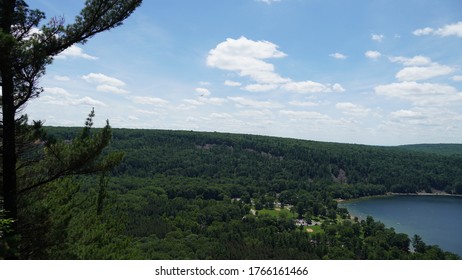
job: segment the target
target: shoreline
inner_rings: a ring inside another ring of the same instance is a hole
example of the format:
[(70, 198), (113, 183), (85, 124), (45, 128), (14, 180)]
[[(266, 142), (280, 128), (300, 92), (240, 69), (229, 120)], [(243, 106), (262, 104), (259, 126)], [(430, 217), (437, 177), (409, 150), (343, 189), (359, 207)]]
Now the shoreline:
[(460, 194), (452, 194), (441, 191), (436, 191), (438, 192), (427, 193), (427, 192), (405, 193), (395, 193), (389, 192), (385, 194), (379, 195), (370, 196), (366, 196), (348, 199), (333, 199), (339, 204), (363, 200), (378, 198), (383, 198), (397, 196), (436, 196), (457, 197), (462, 197), (462, 195)]

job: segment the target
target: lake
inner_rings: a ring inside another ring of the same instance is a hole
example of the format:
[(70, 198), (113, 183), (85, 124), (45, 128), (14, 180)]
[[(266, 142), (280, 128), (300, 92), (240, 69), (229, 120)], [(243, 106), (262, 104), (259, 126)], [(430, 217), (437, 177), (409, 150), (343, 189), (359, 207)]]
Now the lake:
[(444, 196), (435, 196), (399, 195), (395, 196), (356, 200), (340, 203), (339, 206), (347, 208), (351, 215), (364, 219), (368, 216), (372, 216), (376, 220), (383, 222), (388, 227), (392, 227), (398, 232), (408, 234), (411, 239), (414, 234), (419, 234), (427, 245), (437, 245), (442, 249), (456, 253), (462, 257), (462, 197)]

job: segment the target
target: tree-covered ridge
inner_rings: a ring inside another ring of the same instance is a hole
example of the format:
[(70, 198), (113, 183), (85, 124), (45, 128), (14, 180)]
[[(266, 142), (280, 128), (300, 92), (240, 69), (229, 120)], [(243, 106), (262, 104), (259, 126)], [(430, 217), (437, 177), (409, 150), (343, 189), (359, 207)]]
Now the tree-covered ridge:
[[(334, 198), (346, 198), (380, 194), (397, 189), (388, 172), (413, 172), (419, 176), (438, 166), (441, 180), (454, 184), (451, 172), (458, 172), (458, 165), (441, 156), (403, 151), (398, 149), (329, 143), (246, 135), (181, 131), (114, 129), (111, 148), (105, 151), (122, 150), (126, 153), (122, 164), (104, 177), (84, 176), (58, 181), (48, 186), (46, 196), (41, 192), (31, 194), (31, 203), (22, 211), (30, 226), (29, 235), (25, 236), (26, 258), (55, 259), (301, 259), (453, 259), (458, 257), (437, 247), (425, 244), (418, 235), (411, 239), (406, 234), (400, 234), (369, 217), (363, 221), (350, 220), (346, 209), (339, 208)], [(77, 137), (79, 128), (47, 128), (48, 133), (63, 141)], [(399, 183), (411, 185), (418, 176), (407, 176)], [(376, 165), (380, 167), (379, 171), (373, 170)]]
[(431, 153), (450, 156), (451, 155), (458, 155), (458, 156), (462, 155), (462, 144), (416, 144), (412, 145), (403, 145), (398, 147), (400, 148), (407, 149), (407, 150), (423, 152)]
[[(121, 165), (114, 172), (115, 176), (151, 177), (155, 175), (180, 176), (191, 178), (201, 178), (214, 181), (225, 181), (240, 185), (259, 187), (264, 186), (265, 190), (277, 192), (305, 185), (315, 186), (320, 185), (328, 187), (334, 185), (340, 199), (388, 192), (411, 193), (420, 191), (443, 190), (449, 193), (462, 193), (462, 157), (451, 157), (435, 154), (410, 151), (395, 147), (384, 147), (320, 142), (263, 136), (182, 131), (114, 129), (112, 148), (125, 151), (126, 155)], [(50, 128), (50, 132), (65, 138), (72, 138), (74, 129), (70, 128)], [(359, 188), (347, 188), (346, 185), (355, 185)]]

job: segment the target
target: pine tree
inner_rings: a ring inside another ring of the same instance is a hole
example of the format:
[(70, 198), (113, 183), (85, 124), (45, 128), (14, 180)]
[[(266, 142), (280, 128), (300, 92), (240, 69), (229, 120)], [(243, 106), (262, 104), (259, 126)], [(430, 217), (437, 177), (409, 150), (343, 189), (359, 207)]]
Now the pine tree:
[[(86, 159), (91, 162), (93, 151), (85, 155), (81, 155), (68, 152), (69, 166), (62, 166), (62, 171), (49, 174), (36, 172), (31, 176), (35, 183), (31, 182), (21, 187), (18, 175), (20, 140), (28, 137), (19, 128), (25, 128), (24, 121), (28, 119), (21, 111), (31, 99), (39, 97), (43, 89), (39, 86), (39, 80), (45, 74), (46, 66), (53, 62), (53, 57), (76, 43), (84, 43), (90, 38), (97, 34), (118, 26), (141, 4), (142, 0), (87, 0), (83, 9), (72, 24), (65, 25), (63, 18), (55, 17), (41, 27), (40, 32), (33, 32), (45, 18), (45, 14), (38, 10), (31, 10), (25, 0), (0, 0), (0, 85), (2, 89), (2, 96), (0, 102), (2, 109), (2, 116), (0, 125), (2, 142), (1, 150), (2, 164), (2, 176), (0, 194), (3, 198), (3, 207), (6, 212), (5, 217), (14, 221), (11, 225), (11, 232), (17, 233), (18, 194), (29, 189), (40, 186), (42, 182), (60, 177), (60, 175), (70, 174), (80, 171), (90, 171), (84, 167), (87, 163)], [(74, 145), (92, 144), (96, 152), (101, 151), (101, 146), (105, 141), (87, 143), (83, 141)], [(102, 138), (107, 137), (110, 130), (108, 125), (105, 134)]]

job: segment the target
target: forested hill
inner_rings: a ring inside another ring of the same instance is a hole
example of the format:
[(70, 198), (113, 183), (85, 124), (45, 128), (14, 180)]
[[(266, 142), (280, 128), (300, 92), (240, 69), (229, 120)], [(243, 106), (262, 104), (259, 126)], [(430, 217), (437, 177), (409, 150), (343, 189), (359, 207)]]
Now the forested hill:
[[(328, 143), (249, 135), (181, 131), (114, 129), (110, 150), (125, 151), (125, 159), (112, 173), (98, 176), (79, 176), (56, 181), (42, 190), (29, 194), (30, 204), (20, 211), (28, 229), (22, 254), (25, 258), (64, 259), (328, 259), (455, 259), (460, 258), (433, 245), (427, 245), (419, 236), (409, 237), (369, 217), (364, 221), (350, 220), (346, 209), (338, 206), (335, 198), (350, 198), (394, 192), (413, 192), (422, 190), (443, 189), (450, 192), (462, 192), (462, 157), (449, 157), (394, 148)], [(47, 133), (69, 144), (81, 130), (74, 128), (49, 128)]]
[(443, 155), (455, 155), (462, 156), (462, 144), (415, 144), (413, 145), (407, 145), (397, 146), (400, 148), (408, 150), (415, 151), (431, 153)]
[[(335, 191), (339, 197), (352, 197), (381, 193), (386, 191), (393, 192), (410, 193), (419, 191), (444, 190), (450, 193), (462, 193), (462, 157), (449, 157), (437, 154), (416, 152), (398, 147), (384, 147), (320, 142), (263, 136), (221, 133), (158, 130), (114, 129), (111, 149), (126, 151), (125, 161), (113, 172), (117, 176), (152, 177), (157, 175), (176, 176), (207, 179), (213, 181), (225, 181), (229, 183), (244, 182), (246, 186), (261, 187), (278, 193), (283, 190), (296, 188), (301, 185), (321, 185), (330, 186), (334, 184), (339, 186)], [(62, 138), (71, 139), (77, 132), (72, 128), (49, 128), (50, 132)], [(346, 184), (358, 186), (357, 188), (344, 188)]]

